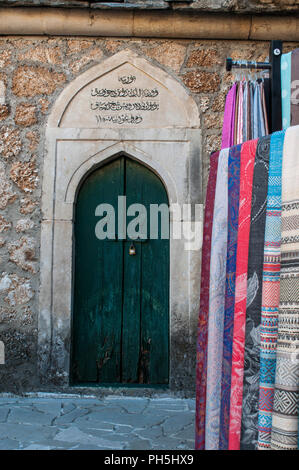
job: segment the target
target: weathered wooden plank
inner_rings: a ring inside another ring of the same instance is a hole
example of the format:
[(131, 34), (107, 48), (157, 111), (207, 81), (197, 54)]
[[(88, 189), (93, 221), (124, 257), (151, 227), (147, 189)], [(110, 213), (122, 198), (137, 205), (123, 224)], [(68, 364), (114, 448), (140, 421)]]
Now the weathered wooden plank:
[(99, 217), (95, 217), (95, 209), (101, 203), (109, 203), (116, 208), (118, 195), (122, 193), (123, 175), (122, 160), (117, 160), (91, 174), (84, 183), (79, 193), (76, 209), (75, 234), (75, 245), (76, 253), (74, 299), (73, 334), (73, 354), (72, 358), (73, 370), (73, 378), (75, 382), (120, 382), (121, 313), (122, 309), (122, 243), (113, 241), (102, 241), (97, 239), (95, 235), (95, 227)]
[[(161, 240), (161, 226), (160, 224), (159, 231), (159, 239), (155, 240), (150, 240), (150, 243), (142, 244), (142, 266), (144, 267), (142, 271), (141, 335), (140, 381), (146, 384), (167, 384), (169, 380), (169, 239)], [(164, 204), (168, 205), (168, 198), (164, 187), (162, 183), (154, 174), (149, 172), (145, 175), (143, 183), (143, 197), (147, 204)]]

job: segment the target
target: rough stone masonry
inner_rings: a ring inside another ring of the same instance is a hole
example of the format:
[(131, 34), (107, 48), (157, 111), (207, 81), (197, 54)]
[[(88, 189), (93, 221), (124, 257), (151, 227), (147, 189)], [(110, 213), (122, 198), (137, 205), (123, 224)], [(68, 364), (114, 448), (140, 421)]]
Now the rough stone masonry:
[[(0, 391), (16, 392), (41, 389), (37, 361), (38, 301), (40, 277), (39, 257), (41, 212), (40, 208), (44, 145), (44, 130), (52, 105), (66, 85), (85, 70), (121, 50), (130, 49), (167, 72), (187, 88), (198, 105), (200, 115), (203, 143), (203, 170), (204, 192), (209, 164), (209, 153), (220, 148), (223, 112), (226, 94), (233, 80), (233, 74), (225, 72), (225, 57), (230, 57), (249, 60), (264, 61), (268, 55), (269, 46), (268, 42), (235, 41), (102, 38), (56, 37), (8, 37), (0, 37), (0, 338), (5, 344), (6, 364), (0, 366)], [(192, 385), (179, 384), (178, 389), (194, 394), (195, 378)], [(47, 377), (43, 377), (44, 388), (52, 389), (56, 383), (47, 383)], [(294, 49), (298, 44), (284, 43), (284, 51)], [(191, 347), (195, 373), (195, 338)]]

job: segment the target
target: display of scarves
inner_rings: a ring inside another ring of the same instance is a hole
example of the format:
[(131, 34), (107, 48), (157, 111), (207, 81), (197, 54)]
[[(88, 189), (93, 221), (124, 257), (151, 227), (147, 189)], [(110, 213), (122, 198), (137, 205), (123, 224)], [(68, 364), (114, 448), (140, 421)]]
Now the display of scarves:
[(268, 115), (268, 109), (267, 104), (269, 101), (269, 88), (267, 80), (261, 79), (254, 81), (250, 81), (244, 80), (234, 83), (227, 95), (225, 107), (222, 136), (222, 149), (236, 145), (252, 139), (256, 139), (269, 134)]
[(298, 443), (299, 361), (299, 183), (299, 160), (298, 156), (299, 142), (299, 126), (288, 128), (285, 137), (282, 170), (282, 222), (280, 292), (279, 310), (278, 321), (278, 330), (275, 385), (272, 425), (271, 448), (276, 449), (289, 450), (297, 449)]
[(228, 426), (229, 436), (229, 449), (238, 449), (240, 444), (240, 437), (242, 402), (243, 380), (244, 358), (245, 329), (246, 313), (247, 287), (248, 254), (249, 250), (250, 219), (251, 213), (252, 186), (257, 140), (244, 143), (242, 147), (241, 154), (240, 183), (240, 198), (238, 228), (238, 234), (235, 295), (234, 316), (233, 344), (232, 359), (231, 382), (230, 405), (229, 409), (230, 413)]
[(243, 390), (242, 416), (241, 423), (241, 439), (240, 444), (242, 449), (255, 449), (257, 444), (258, 432), (257, 428), (258, 412), (259, 380), (260, 333), (261, 315), (263, 254), (267, 198), (267, 190), (269, 163), (270, 143), (270, 135), (259, 139), (257, 146), (255, 160), (253, 182), (250, 232), (249, 251), (247, 297), (244, 367)]
[(283, 130), (290, 126), (291, 118), (291, 63), (291, 59), (292, 53), (290, 52), (286, 54), (282, 54), (281, 61), (281, 89), (282, 111), (282, 122)]
[(262, 294), (261, 329), (260, 370), (259, 399), (258, 436), (258, 449), (269, 449), (271, 444), (272, 417), (273, 405), (276, 362), (277, 330), (280, 283), (280, 251), (281, 229), (281, 183), (282, 161), (284, 137), (285, 132), (276, 132), (271, 137), (267, 204), (264, 249), (263, 280)]
[(206, 409), (205, 448), (211, 450), (217, 450), (219, 446), (220, 411), (221, 393), (222, 353), (225, 299), (226, 258), (227, 248), (227, 227), (228, 197), (228, 160), (229, 150), (225, 149), (220, 152), (218, 164), (212, 234), (210, 267), (209, 308), (208, 330), (207, 367), (207, 387), (206, 392), (207, 396)]
[(207, 359), (208, 324), (209, 310), (210, 265), (211, 253), (212, 229), (214, 210), (215, 193), (219, 151), (211, 155), (210, 162), (210, 168), (206, 199), (204, 224), (203, 233), (202, 260), (200, 305), (198, 327), (197, 356), (197, 361), (196, 376), (197, 382), (196, 405), (196, 442), (195, 446), (197, 450), (203, 450), (205, 447), (205, 422), (206, 400)]
[[(212, 163), (207, 196), (211, 201), (205, 220), (205, 233), (203, 260), (202, 294), (198, 336), (198, 347), (196, 435), (198, 449), (273, 449), (292, 450), (298, 448), (299, 436), (299, 247), (299, 125), (272, 135), (222, 150), (218, 158), (218, 166)], [(247, 115), (246, 103), (253, 88), (249, 87), (243, 89), (243, 116)], [(238, 91), (236, 102), (240, 100), (242, 92)], [(261, 90), (255, 90), (258, 97)], [(212, 211), (214, 193), (214, 213)]]
[(228, 431), (230, 398), (231, 372), (234, 316), (235, 290), (236, 256), (237, 252), (238, 224), (239, 202), (240, 172), (240, 166), (241, 144), (231, 148), (229, 152), (228, 175), (228, 231), (227, 246), (226, 269), (225, 309), (224, 314), (223, 354), (222, 363), (221, 396), (220, 426), (219, 449), (228, 449)]

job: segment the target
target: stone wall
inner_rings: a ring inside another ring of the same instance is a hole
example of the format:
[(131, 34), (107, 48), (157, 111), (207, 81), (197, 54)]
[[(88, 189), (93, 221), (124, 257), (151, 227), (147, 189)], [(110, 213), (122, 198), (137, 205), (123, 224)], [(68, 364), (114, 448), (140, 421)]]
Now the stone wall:
[[(44, 140), (44, 129), (51, 107), (66, 84), (93, 65), (123, 49), (131, 49), (166, 71), (183, 84), (193, 96), (199, 107), (203, 141), (203, 178), (205, 191), (210, 152), (219, 148), (221, 140), (221, 133), (225, 96), (233, 80), (232, 74), (225, 71), (225, 58), (229, 57), (262, 61), (267, 59), (269, 44), (265, 42), (256, 43), (235, 41), (128, 39), (37, 37), (1, 37), (0, 42), (0, 294), (0, 338), (6, 345), (6, 364), (0, 367), (0, 391), (19, 391), (39, 388), (37, 368), (37, 317), (38, 313), (41, 181), (43, 164)], [(299, 45), (289, 43), (284, 46), (287, 51)]]
[(114, 0), (110, 1), (82, 0), (2, 0), (2, 5), (10, 7), (27, 6), (44, 6), (66, 8), (71, 8), (75, 7), (84, 9), (88, 8), (95, 9), (119, 8), (142, 9), (168, 9), (187, 10), (204, 11), (221, 12), (254, 13), (293, 12), (298, 10), (299, 3), (298, 0), (192, 0)]

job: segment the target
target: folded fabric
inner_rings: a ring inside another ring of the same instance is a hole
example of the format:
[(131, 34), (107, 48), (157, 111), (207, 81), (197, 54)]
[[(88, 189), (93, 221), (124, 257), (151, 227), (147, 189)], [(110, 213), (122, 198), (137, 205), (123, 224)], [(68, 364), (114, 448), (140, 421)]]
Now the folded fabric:
[(196, 381), (196, 425), (195, 448), (202, 451), (205, 447), (205, 422), (206, 400), (207, 359), (208, 324), (209, 310), (210, 263), (211, 253), (212, 227), (213, 221), (216, 183), (219, 151), (210, 156), (210, 169), (207, 189), (205, 211), (203, 234), (202, 259), (200, 305), (198, 327), (197, 354)]
[(223, 324), (225, 301), (226, 256), (227, 250), (227, 222), (228, 200), (228, 161), (229, 149), (223, 149), (219, 155), (215, 199), (213, 221), (211, 249), (210, 270), (209, 305), (207, 365), (206, 416), (205, 437), (205, 447), (209, 450), (217, 450), (219, 446), (220, 412), (221, 396), (221, 386), (223, 335)]
[(243, 391), (241, 430), (241, 449), (255, 449), (257, 445), (258, 433), (258, 408), (259, 386), (260, 350), (260, 335), (261, 313), (263, 260), (267, 194), (269, 162), (270, 144), (270, 135), (259, 139), (256, 151), (253, 182), (249, 249), (247, 300), (245, 340)]
[(281, 232), (281, 189), (282, 157), (285, 131), (274, 133), (271, 137), (268, 188), (264, 250), (263, 276), (262, 297), (261, 324), (260, 376), (259, 393), (258, 446), (259, 449), (269, 449), (271, 444), (272, 418), (274, 391), (276, 360), (277, 332), (278, 315), (280, 282), (280, 254)]
[(291, 61), (291, 119), (291, 126), (299, 125), (299, 49), (292, 50)]
[(242, 145), (241, 156), (240, 181), (240, 202), (239, 207), (237, 255), (234, 315), (233, 345), (232, 356), (231, 384), (230, 401), (229, 426), (229, 445), (230, 449), (238, 449), (240, 445), (240, 437), (242, 406), (244, 358), (245, 334), (246, 309), (247, 291), (247, 276), (251, 211), (252, 187), (254, 166), (257, 144), (257, 140), (247, 142)]
[(287, 128), (284, 144), (282, 171), (282, 217), (281, 221), (282, 227), (281, 250), (280, 293), (278, 323), (277, 358), (272, 425), (271, 448), (283, 450), (296, 450), (298, 445), (298, 414), (299, 392), (299, 183), (299, 161), (298, 157), (299, 139), (299, 126)]
[(281, 87), (282, 109), (282, 120), (283, 130), (290, 126), (291, 110), (291, 60), (292, 52), (286, 54), (282, 54), (281, 61)]
[(230, 397), (231, 373), (233, 332), (234, 318), (235, 284), (236, 260), (237, 249), (238, 231), (239, 196), (240, 182), (240, 170), (241, 144), (231, 148), (229, 152), (228, 173), (228, 232), (227, 245), (226, 268), (226, 278), (225, 301), (223, 344), (222, 373), (221, 384), (221, 403), (219, 448), (224, 450), (228, 448), (228, 435), (229, 419)]

